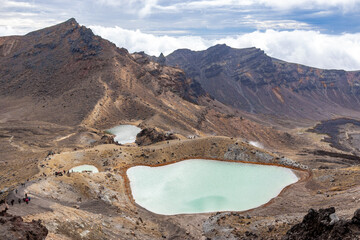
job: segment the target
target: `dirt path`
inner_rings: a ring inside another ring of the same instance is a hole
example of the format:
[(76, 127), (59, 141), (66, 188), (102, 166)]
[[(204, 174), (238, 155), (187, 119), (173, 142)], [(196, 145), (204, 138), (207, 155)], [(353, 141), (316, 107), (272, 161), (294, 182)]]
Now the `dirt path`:
[[(101, 200), (96, 199), (81, 203), (74, 203), (52, 199), (37, 195), (28, 191), (26, 189), (37, 181), (26, 182), (25, 186), (21, 185), (17, 186), (17, 194), (15, 189), (8, 195), (7, 200), (9, 204), (9, 212), (10, 214), (22, 216), (31, 215), (42, 213), (54, 210), (50, 207), (54, 204), (58, 204), (69, 207), (73, 207), (76, 205), (79, 209), (93, 213), (98, 214), (109, 216), (120, 216), (120, 214), (117, 207), (111, 205)], [(25, 193), (27, 193), (27, 196), (30, 197), (30, 201), (27, 205), (23, 199), (25, 197)], [(11, 199), (15, 201), (13, 207), (10, 203)], [(20, 198), (21, 203), (17, 202)]]
[(54, 141), (57, 142), (64, 140), (71, 137), (72, 136), (76, 134), (77, 133), (73, 133), (66, 135), (66, 136), (55, 139)]
[[(50, 206), (56, 202), (52, 201), (44, 198), (42, 198), (34, 194), (32, 194), (26, 191), (27, 187), (28, 187), (34, 183), (34, 181), (32, 181), (30, 182), (25, 183), (25, 186), (21, 185), (16, 188), (17, 190), (17, 194), (15, 189), (8, 195), (7, 200), (9, 203), (12, 199), (13, 200), (15, 201), (13, 207), (10, 203), (9, 213), (15, 215), (24, 216), (29, 215), (36, 214), (48, 211), (52, 211), (51, 207)], [(24, 197), (25, 199), (25, 193), (27, 193), (30, 198), (30, 201), (27, 205), (23, 199)], [(18, 202), (19, 198), (21, 201), (21, 203)]]

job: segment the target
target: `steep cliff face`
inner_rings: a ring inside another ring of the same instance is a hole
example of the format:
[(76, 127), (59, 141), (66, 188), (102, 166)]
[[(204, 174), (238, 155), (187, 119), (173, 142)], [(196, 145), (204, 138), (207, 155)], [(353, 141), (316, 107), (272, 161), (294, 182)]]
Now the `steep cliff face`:
[(218, 100), (233, 107), (253, 113), (280, 115), (296, 118), (321, 119), (327, 118), (335, 114), (360, 117), (360, 72), (348, 72), (341, 70), (325, 70), (313, 68), (297, 64), (289, 63), (272, 58), (259, 49), (254, 48), (240, 49), (234, 49), (224, 45), (217, 45), (204, 51), (196, 52), (184, 49), (176, 51), (166, 57), (166, 64), (184, 69), (187, 75), (200, 83), (203, 88)]
[[(204, 99), (208, 98), (204, 90), (186, 76), (182, 70), (161, 65), (148, 60), (143, 62), (138, 56), (130, 55), (126, 49), (117, 48), (114, 44), (93, 34), (91, 30), (78, 24), (73, 18), (66, 22), (21, 36), (5, 37), (0, 37), (0, 110), (0, 115), (7, 120), (37, 120), (72, 126), (80, 124), (91, 126), (105, 127), (123, 121), (156, 121), (165, 121), (174, 122), (174, 126), (182, 127), (187, 126), (195, 126), (201, 114), (202, 109), (197, 104)], [(178, 106), (175, 108), (170, 106), (174, 100)]]

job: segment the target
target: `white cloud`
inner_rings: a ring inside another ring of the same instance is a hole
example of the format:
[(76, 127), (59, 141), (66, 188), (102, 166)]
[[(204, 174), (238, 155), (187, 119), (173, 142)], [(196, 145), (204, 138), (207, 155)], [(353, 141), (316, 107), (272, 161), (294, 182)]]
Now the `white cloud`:
[(112, 7), (120, 7), (125, 11), (129, 12), (130, 13), (135, 13), (139, 15), (140, 17), (144, 17), (150, 14), (155, 7), (158, 6), (158, 0), (97, 0), (99, 1), (95, 1), (95, 3)]
[(44, 28), (53, 25), (57, 23), (57, 21), (53, 19), (48, 19), (44, 20), (31, 13), (25, 13), (21, 14), (17, 14), (19, 15), (14, 17), (11, 13), (8, 17), (5, 13), (6, 18), (0, 18), (0, 36), (17, 35), (23, 35), (30, 32), (35, 30)]
[(252, 1), (257, 2), (266, 6), (267, 6), (278, 9), (313, 9), (319, 9), (317, 8), (323, 9), (329, 7), (333, 7), (342, 9), (344, 11), (354, 11), (354, 10), (359, 8), (360, 4), (359, 0), (299, 0), (254, 0)]
[(359, 0), (201, 0), (197, 1), (189, 1), (182, 3), (177, 3), (172, 5), (164, 6), (157, 6), (157, 8), (165, 10), (195, 9), (199, 9), (220, 8), (222, 7), (239, 8), (263, 5), (264, 6), (279, 10), (288, 10), (293, 9), (297, 10), (302, 9), (313, 9), (334, 8), (338, 8), (344, 11), (353, 11), (359, 8), (360, 4)]
[(161, 36), (158, 36), (151, 34), (144, 33), (139, 30), (129, 30), (118, 27), (110, 27), (94, 26), (90, 26), (94, 33), (99, 35), (106, 39), (108, 39), (113, 42), (119, 47), (123, 47), (127, 49), (131, 52), (144, 51), (149, 54), (154, 55), (158, 55), (161, 53), (168, 54), (177, 49), (182, 48), (188, 48), (194, 50), (201, 50), (206, 48), (211, 45), (211, 41), (203, 39), (204, 38), (193, 36), (187, 36), (173, 37), (165, 35)]
[(309, 30), (313, 28), (313, 26), (309, 25), (309, 24), (292, 20), (259, 20), (251, 16), (248, 16), (243, 18), (241, 24), (245, 26), (254, 27), (258, 30), (274, 29), (281, 30), (285, 30), (292, 29), (292, 30), (296, 29), (300, 29), (304, 30), (305, 29)]
[(257, 32), (240, 35), (236, 37), (229, 37), (216, 41), (216, 43), (225, 43), (230, 46), (237, 48), (251, 47), (254, 46), (262, 49), (270, 56), (283, 60), (321, 68), (325, 68), (353, 70), (360, 70), (360, 33), (354, 34), (329, 35), (314, 31), (294, 30), (296, 31), (280, 31), (268, 30), (264, 32), (255, 31)]
[(143, 51), (151, 55), (158, 55), (162, 52), (166, 55), (179, 48), (188, 48), (192, 50), (203, 50), (215, 44), (224, 43), (232, 47), (237, 48), (255, 47), (260, 48), (266, 52), (269, 56), (283, 60), (320, 68), (333, 69), (360, 70), (360, 33), (354, 34), (329, 35), (314, 31), (297, 30), (293, 31), (281, 31), (269, 30), (262, 32), (258, 31), (232, 37), (228, 37), (215, 40), (211, 40), (196, 36), (189, 36), (173, 37), (164, 35), (160, 36), (144, 33), (138, 30), (134, 31), (116, 27), (90, 26), (95, 33), (113, 42), (119, 47), (127, 48), (130, 52)]
[(19, 35), (23, 33), (17, 30), (19, 29), (15, 29), (9, 26), (0, 26), (0, 36), (4, 36)]
[(30, 8), (34, 7), (34, 5), (28, 2), (19, 1), (5, 0), (0, 0), (0, 4), (2, 8)]

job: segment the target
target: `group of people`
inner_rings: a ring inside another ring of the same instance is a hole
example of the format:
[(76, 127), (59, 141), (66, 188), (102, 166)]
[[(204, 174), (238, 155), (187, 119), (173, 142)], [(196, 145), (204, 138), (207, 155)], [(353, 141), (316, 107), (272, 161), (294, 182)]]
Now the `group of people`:
[[(27, 193), (25, 193), (23, 198), (18, 198), (17, 200), (18, 204), (21, 204), (21, 202), (25, 202), (27, 204), (29, 203), (31, 198), (29, 197)], [(15, 199), (11, 199), (9, 203), (7, 204), (10, 204), (12, 207), (15, 203)], [(16, 195), (18, 192), (18, 190), (17, 189), (14, 190), (15, 192)]]
[(66, 173), (69, 174), (69, 171), (66, 172), (65, 170), (61, 171), (58, 171), (54, 172), (54, 175), (57, 176), (62, 176), (66, 174)]
[[(22, 201), (26, 203), (27, 204), (29, 203), (31, 198), (28, 196), (27, 197), (27, 193), (25, 193), (25, 197), (21, 199), (19, 197), (18, 200), (18, 204), (21, 204)], [(11, 206), (13, 206), (15, 202), (15, 201), (13, 198), (10, 202)]]
[[(0, 200), (0, 212), (5, 212), (9, 209), (9, 205), (13, 206), (15, 203), (15, 199), (13, 198), (9, 201), (8, 202), (4, 200)], [(30, 195), (29, 197), (27, 193), (25, 193), (23, 198), (18, 198), (17, 200), (18, 204), (21, 204), (21, 202), (26, 202), (24, 203), (29, 204), (30, 200), (31, 200)], [(16, 189), (14, 191), (15, 193), (15, 197), (18, 192), (18, 190)]]

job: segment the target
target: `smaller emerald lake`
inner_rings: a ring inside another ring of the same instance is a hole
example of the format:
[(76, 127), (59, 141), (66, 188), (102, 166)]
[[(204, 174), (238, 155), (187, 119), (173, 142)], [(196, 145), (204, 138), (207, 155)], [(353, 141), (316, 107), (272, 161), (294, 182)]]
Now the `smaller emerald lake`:
[(95, 166), (91, 165), (79, 165), (81, 166), (77, 166), (70, 169), (69, 172), (88, 172), (97, 173), (99, 172), (97, 168)]
[(220, 161), (199, 159), (190, 159), (183, 161), (159, 167), (136, 166), (129, 168), (127, 172), (133, 197), (136, 203), (150, 211), (159, 214), (168, 215), (190, 213), (201, 213), (223, 211), (242, 211), (254, 208), (263, 205), (279, 194), (283, 188), (299, 180), (292, 170), (287, 168), (274, 166), (242, 163)]
[(141, 132), (141, 128), (131, 125), (120, 125), (118, 126), (117, 126), (107, 130), (109, 132), (114, 135), (115, 135), (114, 140), (116, 142), (120, 144), (134, 143), (136, 139), (137, 134)]

